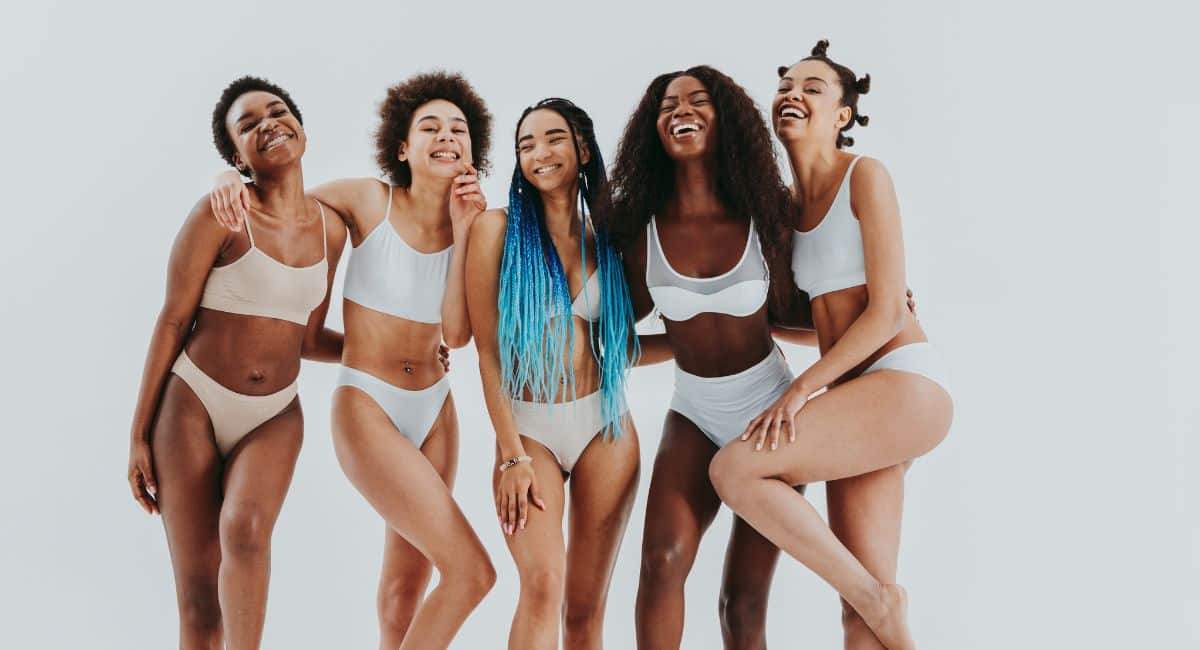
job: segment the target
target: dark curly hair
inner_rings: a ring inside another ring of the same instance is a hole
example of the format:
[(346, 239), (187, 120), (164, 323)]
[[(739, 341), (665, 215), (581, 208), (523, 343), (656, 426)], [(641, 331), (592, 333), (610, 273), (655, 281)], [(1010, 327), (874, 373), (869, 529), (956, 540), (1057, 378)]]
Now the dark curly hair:
[(680, 76), (691, 76), (700, 81), (712, 97), (716, 118), (714, 152), (717, 197), (731, 213), (753, 217), (772, 277), (774, 312), (788, 299), (790, 282), (791, 229), (794, 213), (790, 194), (781, 176), (770, 134), (762, 113), (742, 87), (726, 75), (708, 65), (659, 75), (650, 84), (630, 119), (619, 144), (610, 181), (611, 203), (598, 213), (619, 249), (627, 250), (645, 230), (651, 215), (664, 209), (669, 198), (674, 192), (674, 163), (663, 148), (656, 126), (661, 102), (668, 84)]
[(388, 89), (386, 97), (380, 108), (381, 122), (375, 134), (376, 160), (380, 168), (393, 184), (402, 187), (410, 187), (412, 178), (409, 162), (397, 160), (399, 145), (407, 139), (413, 115), (417, 108), (433, 100), (441, 99), (451, 102), (461, 110), (466, 118), (471, 139), (473, 165), (482, 173), (490, 167), (489, 154), (492, 116), (483, 100), (461, 74), (437, 71), (415, 75)]
[[(235, 161), (236, 148), (228, 132), (225, 122), (229, 110), (237, 99), (248, 92), (261, 91), (272, 94), (280, 98), (302, 126), (303, 120), (300, 110), (287, 92), (280, 87), (262, 78), (251, 76), (243, 76), (230, 83), (223, 91), (213, 110), (211, 124), (214, 144), (222, 159), (232, 167), (237, 168)], [(246, 177), (251, 177), (251, 169), (238, 169)]]
[[(870, 89), (870, 74), (865, 74), (861, 79), (849, 68), (830, 59), (827, 55), (827, 50), (830, 45), (828, 40), (822, 39), (812, 48), (810, 56), (806, 57), (800, 61), (814, 60), (824, 62), (832, 68), (837, 76), (842, 90), (841, 104), (851, 109), (852, 113), (851, 120), (841, 128), (838, 134), (836, 146), (839, 148), (853, 146), (855, 141), (853, 137), (844, 134), (856, 124), (866, 127), (869, 122), (869, 117), (858, 112), (858, 100), (860, 96), (868, 93)], [(778, 75), (782, 78), (791, 66), (779, 66)]]

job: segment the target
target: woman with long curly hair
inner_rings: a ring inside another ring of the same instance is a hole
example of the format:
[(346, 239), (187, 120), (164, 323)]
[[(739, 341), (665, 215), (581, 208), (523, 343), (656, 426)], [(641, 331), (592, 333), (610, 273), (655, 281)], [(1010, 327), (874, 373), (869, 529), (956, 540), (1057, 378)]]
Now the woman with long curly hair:
[[(786, 148), (795, 183), (794, 194), (802, 210), (795, 224), (792, 270), (796, 284), (808, 294), (822, 356), (745, 428), (744, 443), (725, 447), (712, 462), (711, 477), (724, 501), (754, 527), (833, 586), (843, 598), (846, 648), (914, 648), (906, 623), (907, 596), (895, 582), (905, 468), (912, 460), (934, 448), (948, 434), (953, 410), (944, 363), (905, 304), (905, 269), (898, 203), (890, 176), (881, 162), (842, 151), (854, 141), (844, 132), (869, 120), (858, 111), (858, 97), (868, 91), (870, 80), (827, 58), (828, 41), (821, 41), (803, 61), (779, 69), (780, 80), (771, 111), (775, 132)], [(827, 480), (830, 526), (791, 486)]]
[(267, 604), (272, 532), (290, 484), (303, 437), (303, 416), (296, 388), (302, 358), (333, 362), (341, 355), (342, 335), (324, 328), (333, 276), (345, 239), (344, 231), (321, 202), (305, 195), (301, 160), (308, 142), (300, 111), (286, 90), (261, 78), (243, 77), (228, 85), (214, 109), (211, 123), (214, 142), (221, 156), (253, 180), (247, 190), (245, 234), (232, 233), (215, 223), (207, 198), (196, 204), (182, 226), (171, 252), (165, 298), (148, 350), (132, 428), (129, 480), (135, 497), (149, 513), (161, 512), (175, 575), (181, 648), (257, 648), (261, 640)]
[[(389, 181), (366, 178), (335, 180), (315, 188), (311, 193), (335, 211), (348, 231), (353, 248), (345, 280), (343, 313), (346, 331), (341, 372), (333, 400), (333, 438), (338, 459), (345, 473), (386, 522), (384, 559), (378, 594), (381, 648), (445, 648), (468, 615), (494, 584), (495, 572), (483, 546), (451, 495), (458, 454), (458, 425), (445, 369), (436, 354), (443, 337), (452, 348), (466, 345), (471, 335), (464, 288), (466, 237), (475, 218), (487, 207), (475, 171), (486, 168), (491, 115), (468, 81), (453, 73), (418, 74), (387, 90), (376, 140), (377, 160)], [(225, 175), (212, 193), (218, 216), (237, 228), (244, 189), (236, 175)], [(436, 588), (424, 595), (433, 567), (441, 574)]]
[[(602, 210), (604, 224), (623, 251), (634, 310), (639, 319), (655, 307), (665, 320), (667, 341), (677, 363), (675, 393), (664, 426), (649, 489), (636, 611), (638, 645), (644, 648), (678, 648), (682, 637), (685, 583), (701, 539), (721, 505), (709, 478), (708, 465), (715, 454), (744, 431), (746, 424), (785, 391), (793, 377), (772, 337), (771, 319), (795, 319), (791, 297), (794, 293), (787, 267), (790, 251), (790, 200), (776, 164), (769, 132), (752, 100), (733, 80), (711, 67), (700, 66), (659, 76), (650, 83), (626, 128), (614, 164), (611, 205)], [(720, 604), (722, 630), (727, 648), (764, 646), (766, 600), (779, 549), (738, 518), (728, 544)], [(799, 343), (814, 344), (809, 332), (778, 329), (780, 335)]]
[[(495, 429), (497, 469), (492, 473), (497, 514), (520, 576), (520, 595), (509, 637), (510, 649), (557, 648), (560, 617), (563, 621), (563, 645), (570, 648), (601, 648), (603, 618), (610, 579), (636, 490), (639, 468), (638, 436), (627, 411), (624, 392), (627, 369), (639, 355), (633, 332), (633, 315), (621, 260), (606, 231), (592, 220), (592, 208), (607, 192), (605, 169), (590, 116), (567, 99), (549, 98), (523, 111), (514, 137), (517, 159), (506, 209), (486, 211), (472, 229), (469, 257), (474, 279), (467, 291), (488, 410)], [(568, 536), (563, 537), (563, 519), (569, 501)], [(649, 355), (645, 359), (662, 360), (661, 344)]]

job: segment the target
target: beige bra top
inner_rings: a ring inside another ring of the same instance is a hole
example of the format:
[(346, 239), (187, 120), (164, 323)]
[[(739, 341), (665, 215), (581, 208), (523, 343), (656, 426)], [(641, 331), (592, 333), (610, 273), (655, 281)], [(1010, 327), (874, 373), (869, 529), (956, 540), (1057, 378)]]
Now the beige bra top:
[(199, 307), (230, 313), (280, 319), (306, 326), (310, 314), (324, 299), (327, 289), (327, 239), (323, 206), (318, 201), (321, 216), (324, 257), (316, 263), (305, 267), (294, 267), (279, 262), (255, 246), (249, 220), (244, 220), (251, 248), (235, 261), (224, 266), (212, 268), (208, 276)]

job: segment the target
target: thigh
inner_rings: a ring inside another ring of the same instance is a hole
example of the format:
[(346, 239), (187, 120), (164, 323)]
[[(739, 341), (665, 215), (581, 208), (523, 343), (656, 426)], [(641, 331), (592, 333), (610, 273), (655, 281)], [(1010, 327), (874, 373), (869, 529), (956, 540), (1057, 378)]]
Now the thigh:
[(643, 551), (665, 548), (678, 549), (682, 548), (694, 553), (704, 532), (711, 523), (720, 506), (720, 501), (709, 479), (708, 467), (718, 448), (689, 420), (675, 411), (668, 411), (664, 424), (663, 434), (655, 460), (648, 495), (643, 543)]
[(751, 474), (777, 478), (793, 485), (835, 480), (866, 473), (903, 463), (928, 452), (944, 438), (949, 429), (953, 409), (949, 395), (940, 385), (922, 376), (900, 371), (885, 370), (870, 373), (837, 386), (810, 400), (797, 414), (793, 424), (796, 439), (792, 442), (786, 434), (781, 435), (779, 449), (756, 451), (750, 442), (735, 441), (722, 450), (723, 463), (753, 468)]
[(622, 436), (615, 440), (599, 436), (593, 439), (574, 466), (570, 481), (569, 539), (567, 551), (567, 598), (587, 598), (591, 595), (602, 595), (606, 592), (636, 492), (639, 473), (640, 451), (637, 433), (631, 418), (626, 416)]
[(181, 591), (190, 583), (210, 581), (214, 590), (220, 561), (219, 522), (221, 495), (222, 460), (216, 446), (210, 419), (201, 402), (181, 378), (171, 375), (168, 379), (151, 433), (152, 456), (158, 485), (157, 499), (167, 536), (177, 587)]
[(482, 551), (482, 545), (454, 500), (449, 488), (428, 458), (396, 429), (386, 414), (368, 395), (356, 389), (342, 387), (335, 391), (332, 416), (335, 451), (345, 473), (358, 490), (391, 527), (424, 555), (440, 565), (439, 560), (450, 561), (470, 551)]
[(905, 470), (901, 464), (862, 475), (830, 482), (826, 485), (829, 524), (836, 535), (874, 577), (884, 583), (894, 583), (896, 578), (904, 495)]
[(291, 482), (303, 439), (303, 416), (298, 396), (282, 411), (256, 428), (240, 440), (226, 459), (224, 485), (223, 517), (251, 517), (256, 525), (266, 526), (268, 530), (274, 525)]
[[(456, 474), (459, 438), (458, 425), (452, 397), (448, 395), (436, 420), (420, 449), (446, 486), (452, 491)], [(381, 584), (387, 584), (391, 582), (410, 583), (427, 579), (431, 570), (430, 562), (421, 552), (390, 526), (386, 526)]]
[[(513, 535), (504, 535), (505, 541), (520, 573), (524, 575), (532, 571), (548, 568), (564, 571), (566, 549), (562, 531), (562, 526), (565, 503), (565, 485), (562, 471), (555, 457), (545, 446), (529, 437), (521, 436), (522, 447), (532, 459), (531, 463), (545, 509), (541, 509), (530, 503), (528, 518), (524, 529), (518, 528)], [(502, 473), (493, 470), (493, 492), (497, 487)], [(496, 466), (503, 462), (497, 447)]]

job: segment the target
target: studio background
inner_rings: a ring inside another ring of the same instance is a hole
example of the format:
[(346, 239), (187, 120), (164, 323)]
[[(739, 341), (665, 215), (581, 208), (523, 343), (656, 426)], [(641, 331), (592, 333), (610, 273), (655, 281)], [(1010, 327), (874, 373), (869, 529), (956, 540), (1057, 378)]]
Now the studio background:
[[(522, 108), (548, 95), (569, 97), (592, 113), (606, 160), (647, 83), (659, 73), (704, 63), (730, 74), (765, 108), (776, 86), (776, 67), (802, 58), (818, 38), (830, 38), (833, 58), (873, 77), (854, 151), (884, 160), (895, 180), (902, 208), (908, 271), (922, 324), (951, 367), (957, 416), (949, 439), (909, 472), (899, 577), (911, 594), (911, 623), (921, 647), (934, 649), (1179, 647), (1200, 641), (1200, 549), (1196, 325), (1197, 158), (1196, 10), (1177, 3), (1053, 3), (1020, 1), (1001, 3), (671, 3), (327, 3), (314, 7), (293, 3), (23, 3), (0, 10), (0, 158), (4, 211), (2, 409), (5, 434), (0, 460), (0, 617), (6, 648), (162, 648), (176, 644), (176, 602), (162, 523), (137, 508), (125, 480), (130, 420), (150, 331), (161, 303), (168, 250), (185, 214), (223, 166), (210, 141), (209, 114), (224, 85), (239, 75), (262, 75), (287, 88), (302, 109), (310, 141), (303, 165), (308, 185), (339, 177), (377, 176), (370, 134), (386, 87), (418, 71), (441, 68), (465, 72), (495, 115), (492, 175), (483, 184), (491, 205), (505, 203), (514, 124)], [(300, 380), (307, 432), (296, 475), (274, 535), (272, 581), (264, 644), (268, 648), (367, 648), (376, 644), (375, 598), (384, 524), (344, 478), (334, 457), (327, 423), (336, 366), (305, 363)], [(494, 439), (481, 396), (474, 347), (453, 352), (451, 378), (463, 438), (456, 497), (479, 532), (500, 574), (494, 589), (462, 629), (454, 648), (502, 648), (517, 597), (517, 574), (495, 521), (489, 485)], [(641, 436), (643, 476), (612, 584), (606, 623), (608, 648), (631, 648), (646, 488), (672, 386), (671, 364), (633, 372), (629, 401)], [(767, 634), (772, 648), (840, 648), (839, 608), (835, 592), (786, 555), (774, 579)], [(684, 648), (719, 648), (717, 597), (730, 517), (725, 509), (706, 537), (688, 585)], [(784, 346), (795, 371), (814, 360), (813, 351)], [(329, 324), (340, 329), (341, 269)], [(824, 489), (815, 485), (808, 495), (824, 511)]]

